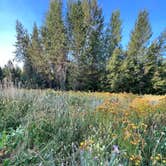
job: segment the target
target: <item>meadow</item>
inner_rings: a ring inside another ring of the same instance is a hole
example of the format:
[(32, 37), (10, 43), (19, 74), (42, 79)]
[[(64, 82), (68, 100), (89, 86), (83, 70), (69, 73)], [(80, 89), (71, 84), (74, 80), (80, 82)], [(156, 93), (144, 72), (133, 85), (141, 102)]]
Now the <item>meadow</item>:
[(123, 93), (118, 94), (97, 92), (96, 93), (80, 92), (65, 92), (49, 90), (27, 90), (8, 89), (0, 91), (0, 165), (7, 166), (77, 166), (166, 166), (166, 96), (138, 95)]

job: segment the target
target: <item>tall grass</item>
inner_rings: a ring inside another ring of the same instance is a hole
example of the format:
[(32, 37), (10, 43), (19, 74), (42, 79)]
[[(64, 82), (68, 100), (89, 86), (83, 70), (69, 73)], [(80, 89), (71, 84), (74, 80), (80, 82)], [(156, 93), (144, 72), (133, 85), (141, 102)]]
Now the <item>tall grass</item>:
[(131, 94), (90, 93), (78, 92), (64, 92), (49, 90), (18, 90), (13, 88), (0, 91), (0, 161), (5, 165), (41, 165), (46, 166), (61, 165), (67, 165), (76, 166), (74, 165), (89, 166), (108, 165), (113, 166), (122, 165), (126, 166), (139, 165), (165, 165), (166, 161), (166, 120), (166, 96), (139, 96)]

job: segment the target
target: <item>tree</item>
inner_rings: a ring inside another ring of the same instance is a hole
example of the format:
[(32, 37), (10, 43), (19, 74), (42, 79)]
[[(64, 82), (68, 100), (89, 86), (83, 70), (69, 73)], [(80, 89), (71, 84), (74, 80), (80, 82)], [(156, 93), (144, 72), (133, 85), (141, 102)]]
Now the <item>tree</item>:
[(12, 79), (15, 86), (17, 87), (21, 86), (18, 84), (22, 83), (23, 79), (22, 81), (22, 71), (17, 65), (14, 69), (13, 67), (12, 74)]
[(120, 11), (117, 10), (112, 13), (109, 26), (106, 31), (106, 47), (105, 45), (106, 49), (107, 59), (109, 59), (112, 55), (115, 48), (119, 48), (120, 47), (120, 43), (122, 38), (122, 22), (120, 18)]
[(85, 0), (81, 1), (70, 1), (69, 5), (68, 16), (68, 21), (70, 38), (69, 39), (71, 42), (71, 52), (73, 57), (72, 64), (74, 65), (75, 69), (74, 76), (77, 83), (76, 87), (75, 88), (80, 90), (84, 89), (85, 90), (97, 90), (99, 87), (99, 76), (101, 68), (100, 68), (102, 63), (101, 44), (101, 35), (103, 27), (103, 22), (104, 22), (101, 9), (98, 5), (96, 0)]
[[(122, 55), (123, 55), (121, 47), (121, 42), (120, 44), (122, 37), (122, 22), (120, 18), (120, 12), (118, 11), (114, 11), (111, 16), (109, 27), (107, 28), (105, 38), (105, 45), (106, 63), (107, 61), (106, 68), (106, 73), (105, 71), (106, 79), (105, 83), (106, 81), (107, 90), (115, 91), (120, 90), (119, 85), (121, 79), (120, 74), (120, 69), (122, 61)], [(119, 78), (119, 82), (118, 80)]]
[(66, 75), (67, 52), (67, 40), (66, 31), (63, 20), (62, 19), (62, 1), (60, 0), (52, 0), (50, 4), (50, 7), (48, 12), (47, 15), (45, 24), (43, 28), (42, 38), (44, 47), (44, 55), (46, 59), (47, 65), (48, 63), (48, 73), (52, 73), (50, 79), (57, 84), (56, 85), (57, 89), (65, 89)]
[(108, 79), (110, 87), (109, 90), (111, 90), (113, 92), (122, 92), (123, 90), (123, 83), (122, 76), (123, 78), (122, 74), (123, 72), (121, 71), (121, 67), (123, 60), (123, 52), (121, 48), (115, 48), (107, 66), (107, 69), (109, 73), (108, 75)]
[(33, 79), (35, 71), (34, 70), (33, 64), (30, 57), (29, 50), (28, 51), (30, 44), (30, 39), (29, 35), (27, 31), (23, 26), (21, 22), (17, 21), (16, 22), (16, 34), (17, 32), (16, 40), (17, 38), (15, 46), (16, 47), (15, 56), (17, 61), (21, 61), (24, 62), (23, 71), (25, 77), (25, 81), (28, 87), (33, 87), (31, 86), (35, 85), (34, 78)]
[(89, 2), (90, 14), (86, 14), (87, 11), (85, 9), (84, 14), (85, 16), (89, 15), (90, 17), (89, 19), (85, 17), (87, 19), (85, 20), (90, 20), (88, 24), (87, 23), (88, 27), (86, 42), (85, 43), (86, 49), (84, 53), (84, 55), (82, 59), (83, 64), (82, 64), (84, 72), (82, 72), (83, 74), (82, 78), (84, 78), (83, 89), (92, 90), (90, 91), (95, 91), (99, 90), (101, 82), (100, 83), (101, 77), (102, 73), (103, 75), (104, 64), (104, 60), (105, 62), (104, 56), (102, 53), (102, 34), (104, 22), (104, 19), (102, 14), (102, 10), (98, 5), (97, 1), (96, 0), (92, 0), (90, 1)]
[(0, 68), (0, 83), (3, 79), (3, 71), (1, 67)]
[(166, 61), (165, 57), (166, 47), (166, 29), (158, 38), (155, 42), (153, 42), (154, 49), (153, 54), (147, 54), (152, 56), (149, 57), (150, 62), (147, 62), (145, 66), (146, 72), (146, 79), (147, 77), (150, 81), (150, 85), (147, 84), (147, 87), (153, 87), (152, 92), (158, 94), (165, 94), (166, 92)]
[[(37, 85), (38, 87), (42, 87), (46, 86), (44, 82), (49, 82), (48, 78), (47, 69), (47, 65), (45, 57), (43, 54), (42, 42), (38, 27), (37, 26), (35, 22), (34, 24), (33, 31), (31, 36), (31, 40), (30, 44), (28, 48), (28, 52), (30, 57), (30, 59), (33, 64), (33, 69), (34, 71), (33, 76), (33, 80)], [(46, 81), (43, 80), (45, 79)]]
[(127, 55), (122, 66), (122, 71), (124, 71), (124, 77), (123, 79), (126, 84), (125, 85), (125, 89), (128, 93), (130, 91), (136, 93), (141, 93), (141, 92), (143, 88), (143, 84), (142, 80), (143, 76), (143, 65), (144, 57), (146, 52), (146, 48), (150, 39), (152, 35), (150, 23), (149, 24), (148, 12), (146, 11), (141, 11), (138, 16), (138, 18), (136, 21), (134, 29), (131, 33), (131, 36), (130, 41), (128, 45)]
[(79, 0), (78, 1), (70, 0), (68, 2), (67, 21), (69, 45), (70, 52), (69, 53), (70, 66), (71, 66), (70, 74), (70, 78), (68, 77), (69, 84), (72, 86), (68, 85), (73, 88), (72, 89), (76, 90), (77, 89), (81, 89), (81, 71), (82, 66), (81, 63), (84, 55), (83, 54), (85, 48), (85, 44), (87, 33), (87, 27), (89, 22), (88, 18), (85, 18), (83, 8), (86, 8), (87, 10), (87, 15), (85, 16), (89, 17), (89, 5), (88, 1), (83, 1), (83, 2)]
[(156, 94), (165, 94), (166, 92), (166, 62), (164, 62), (161, 64), (160, 65), (155, 72), (153, 77), (152, 80), (153, 87), (155, 95)]

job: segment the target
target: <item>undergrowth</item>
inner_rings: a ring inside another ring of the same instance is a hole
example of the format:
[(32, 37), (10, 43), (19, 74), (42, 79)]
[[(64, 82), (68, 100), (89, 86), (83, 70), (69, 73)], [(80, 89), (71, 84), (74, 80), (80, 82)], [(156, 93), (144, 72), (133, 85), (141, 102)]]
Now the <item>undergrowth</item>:
[(13, 89), (12, 91), (6, 90), (0, 92), (0, 162), (5, 166), (27, 166), (31, 165), (35, 166), (64, 166), (68, 165), (75, 166), (96, 166), (100, 165), (117, 166), (143, 166), (148, 165), (153, 166), (166, 166), (166, 96), (139, 96), (131, 94), (90, 93), (78, 92), (56, 92), (52, 90), (19, 90)]

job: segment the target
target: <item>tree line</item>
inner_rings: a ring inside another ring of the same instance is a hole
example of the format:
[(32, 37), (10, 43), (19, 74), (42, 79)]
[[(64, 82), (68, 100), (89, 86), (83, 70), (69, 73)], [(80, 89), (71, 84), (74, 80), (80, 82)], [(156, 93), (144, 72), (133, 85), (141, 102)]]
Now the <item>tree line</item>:
[(166, 30), (161, 33), (156, 39), (152, 40), (152, 30), (149, 18), (149, 13), (145, 10), (140, 11), (130, 34), (130, 39), (126, 48), (122, 46), (122, 22), (120, 14), (120, 11), (114, 11), (111, 16), (109, 24), (105, 26), (105, 22), (102, 9), (98, 4), (98, 0), (67, 0), (67, 8), (65, 12), (63, 10), (62, 0), (52, 0), (50, 2), (49, 9), (46, 15), (43, 25), (39, 27), (34, 23), (33, 31), (30, 34), (24, 27), (21, 22), (17, 21), (16, 26), (17, 39), (15, 45), (16, 49), (15, 56), (18, 61), (24, 62), (23, 72), (22, 70), (23, 78), (21, 78), (28, 88), (53, 88), (63, 90), (105, 91), (116, 92), (129, 92), (143, 94), (147, 93), (156, 94), (162, 94), (166, 93), (166, 61), (165, 57), (166, 49)]

